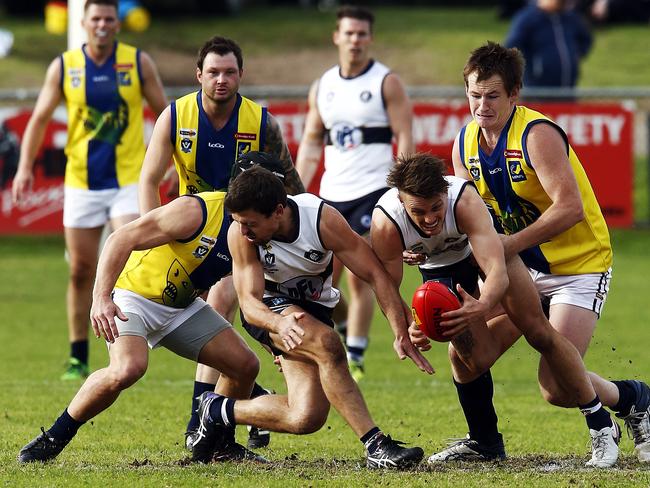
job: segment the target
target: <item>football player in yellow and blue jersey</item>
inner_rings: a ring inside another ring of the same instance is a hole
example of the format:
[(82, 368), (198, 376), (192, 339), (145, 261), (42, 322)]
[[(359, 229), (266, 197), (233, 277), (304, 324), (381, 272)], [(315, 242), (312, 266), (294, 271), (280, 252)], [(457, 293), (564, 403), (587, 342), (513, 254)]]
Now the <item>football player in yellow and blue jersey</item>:
[[(584, 169), (562, 128), (542, 114), (517, 104), (522, 83), (524, 62), (521, 53), (515, 48), (508, 49), (489, 41), (472, 53), (464, 69), (466, 91), (473, 120), (462, 129), (455, 140), (452, 157), (456, 175), (472, 181), (492, 214), (495, 227), (501, 234), (506, 260), (519, 255), (525, 264), (540, 297), (549, 307), (549, 320), (553, 328), (572, 343), (582, 356), (586, 353), (609, 289), (612, 260), (612, 250), (606, 224)], [(650, 462), (650, 426), (649, 422), (650, 390), (644, 382), (633, 380), (609, 381), (590, 371), (589, 376), (597, 395), (591, 402), (578, 404), (586, 418), (592, 440), (592, 459), (586, 464), (597, 467), (611, 467), (617, 460), (620, 429), (602, 407), (607, 406), (623, 419), (633, 435), (640, 461)], [(498, 434), (497, 419), (492, 402), (493, 385), (489, 370), (469, 371), (451, 346), (450, 351), (459, 397), (470, 428), (470, 437), (431, 457), (434, 462), (456, 459), (484, 459), (489, 456), (490, 445)], [(573, 392), (562, 384), (570, 363), (577, 358), (555, 356), (554, 363), (544, 353), (539, 370), (540, 388), (546, 400), (557, 406), (574, 407)], [(491, 357), (482, 358), (489, 367), (517, 338), (507, 317), (500, 316), (489, 323), (497, 345)]]
[[(232, 326), (198, 296), (232, 271), (232, 260), (227, 244), (227, 234), (231, 220), (224, 208), (225, 192), (206, 192), (181, 197), (116, 230), (108, 239), (99, 260), (91, 313), (92, 326), (96, 336), (105, 338), (109, 347), (109, 365), (91, 374), (54, 424), (22, 449), (18, 458), (21, 463), (50, 460), (57, 456), (73, 438), (81, 426), (114, 403), (122, 391), (135, 383), (145, 374), (148, 364), (148, 349), (162, 346), (183, 357), (206, 364), (222, 372), (217, 391), (248, 399), (259, 368), (258, 358)], [(234, 434), (221, 456), (230, 459), (264, 460), (234, 442)]]
[(88, 375), (88, 319), (99, 244), (103, 227), (109, 222), (113, 230), (138, 217), (137, 184), (144, 154), (143, 98), (157, 115), (166, 106), (166, 100), (156, 67), (150, 57), (136, 48), (114, 40), (121, 27), (117, 16), (117, 0), (88, 0), (85, 4), (82, 24), (89, 40), (81, 48), (67, 51), (53, 61), (48, 68), (44, 84), (23, 136), (19, 165), (13, 184), (13, 197), (16, 204), (25, 199), (33, 181), (33, 167), (49, 121), (55, 109), (62, 100), (66, 101), (68, 117), (68, 134), (65, 152), (67, 157), (64, 194), (64, 230), (70, 269), (67, 297), (69, 339), (71, 344), (71, 356), (63, 379), (77, 379)]
[[(238, 44), (233, 40), (217, 36), (208, 40), (200, 49), (197, 61), (196, 76), (202, 89), (179, 98), (163, 111), (156, 123), (145, 158), (140, 183), (140, 211), (144, 213), (160, 205), (159, 186), (170, 160), (173, 159), (179, 178), (179, 195), (226, 188), (235, 160), (249, 153), (263, 151), (279, 161), (284, 169), (284, 184), (289, 194), (297, 194), (305, 191), (293, 164), (278, 123), (264, 107), (238, 93), (243, 71), (243, 54)], [(197, 405), (196, 398), (205, 391), (213, 391), (219, 373), (199, 365), (197, 369), (190, 420), (187, 427), (186, 444), (191, 449), (192, 439), (198, 426)], [(232, 322), (237, 308), (237, 298), (230, 278), (226, 278), (214, 286), (209, 293), (208, 302), (223, 316)], [(260, 436), (252, 429), (248, 447), (262, 447), (268, 444), (268, 432)], [(256, 385), (253, 395), (263, 394), (266, 390)]]

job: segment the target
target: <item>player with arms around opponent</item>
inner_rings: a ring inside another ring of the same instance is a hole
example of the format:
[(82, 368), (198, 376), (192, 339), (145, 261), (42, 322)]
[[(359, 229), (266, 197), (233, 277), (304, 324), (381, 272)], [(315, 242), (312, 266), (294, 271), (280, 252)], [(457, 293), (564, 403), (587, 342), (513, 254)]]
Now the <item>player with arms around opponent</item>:
[(137, 184), (145, 151), (143, 115), (143, 97), (156, 115), (164, 109), (166, 100), (155, 65), (146, 53), (115, 40), (120, 27), (117, 11), (117, 0), (88, 0), (85, 4), (82, 22), (88, 41), (82, 48), (65, 52), (50, 63), (44, 83), (22, 139), (19, 165), (13, 184), (13, 198), (16, 203), (23, 201), (33, 181), (33, 167), (49, 121), (61, 100), (65, 98), (68, 115), (68, 133), (65, 151), (67, 158), (65, 178), (63, 221), (66, 247), (69, 258), (69, 277), (67, 293), (68, 333), (71, 345), (71, 356), (62, 379), (78, 379), (88, 376), (88, 321), (100, 239), (104, 225), (108, 222), (115, 229), (138, 217)]
[[(550, 303), (549, 318), (551, 325), (575, 346), (582, 356), (586, 353), (609, 288), (611, 274), (612, 252), (607, 227), (585, 172), (562, 129), (542, 114), (516, 104), (523, 77), (523, 60), (520, 52), (491, 42), (474, 50), (465, 66), (464, 76), (470, 109), (474, 120), (462, 129), (455, 141), (452, 158), (456, 175), (472, 180), (491, 212), (502, 239), (506, 259), (519, 254), (527, 267), (539, 296)], [(646, 384), (636, 380), (608, 381), (590, 371), (590, 378), (598, 397), (594, 402), (581, 406), (584, 412), (592, 411), (602, 404), (614, 410), (626, 423), (633, 437), (639, 458), (644, 461), (650, 460), (650, 428), (648, 411), (650, 392)], [(589, 426), (593, 451), (602, 453), (600, 462), (592, 460), (592, 466), (609, 466), (615, 462), (618, 454), (619, 429), (617, 425)], [(458, 394), (464, 410), (481, 411), (493, 409), (491, 396), (482, 393), (492, 389), (491, 378), (485, 379), (480, 370), (474, 370), (477, 380), (468, 382)], [(574, 406), (572, 392), (558, 382), (548, 358), (541, 360), (538, 375), (543, 396), (552, 404), (567, 407)], [(435, 455), (435, 461), (459, 458), (483, 458), (485, 444), (470, 438)], [(516, 340), (507, 331), (509, 327), (496, 324), (490, 326), (498, 346), (482, 361), (487, 369)], [(479, 423), (474, 433), (496, 431), (496, 421)], [(499, 321), (508, 321), (503, 315)]]
[[(425, 281), (431, 279), (441, 281), (456, 290), (462, 299), (462, 308), (444, 315), (449, 337), (453, 338), (450, 347), (454, 380), (460, 396), (464, 391), (462, 385), (472, 379), (482, 395), (491, 398), (493, 393), (490, 373), (484, 362), (492, 351), (501, 347), (485, 324), (499, 300), (518, 329), (508, 323), (502, 334), (512, 341), (522, 334), (552, 367), (556, 382), (573, 393), (573, 404), (583, 405), (597, 402), (597, 397), (578, 354), (574, 347), (551, 327), (544, 315), (534, 287), (522, 262), (516, 255), (504, 260), (503, 249), (484, 204), (474, 187), (461, 178), (444, 176), (443, 162), (429, 155), (422, 154), (403, 160), (392, 169), (388, 181), (394, 188), (381, 198), (373, 215), (372, 238), (373, 248), (397, 284), (401, 282), (403, 252), (408, 257), (415, 254), (421, 257), (420, 270)], [(477, 431), (491, 448), (484, 451), (484, 458), (503, 459), (505, 454), (502, 438), (496, 427), (497, 417), (493, 407), (478, 411), (473, 404), (463, 405), (472, 436)], [(596, 408), (583, 408), (590, 429), (598, 430), (602, 424), (608, 430), (613, 424), (608, 412), (600, 406)], [(609, 454), (594, 446), (590, 465), (604, 466), (615, 461), (609, 458)], [(425, 349), (430, 347), (422, 333), (412, 326), (411, 331), (413, 342)], [(479, 271), (484, 275), (484, 284), (479, 295), (478, 285)], [(473, 371), (480, 371), (481, 377), (477, 379)], [(483, 425), (491, 425), (494, 429), (482, 429)], [(428, 462), (437, 461), (435, 454)]]
[[(413, 153), (411, 104), (400, 78), (384, 65), (370, 57), (369, 49), (373, 39), (374, 14), (362, 7), (344, 6), (337, 11), (337, 25), (332, 38), (338, 49), (339, 63), (314, 82), (309, 92), (309, 107), (304, 134), (299, 147), (296, 165), (304, 184), (308, 187), (320, 162), (323, 145), (325, 170), (320, 185), (320, 196), (330, 205), (340, 211), (355, 232), (363, 236), (368, 236), (373, 206), (386, 189), (385, 179), (393, 162), (392, 140), (395, 136), (398, 155)], [(347, 317), (346, 343), (349, 365), (354, 378), (358, 381), (364, 376), (363, 356), (368, 344), (368, 336), (373, 314), (375, 301), (370, 287), (352, 273), (347, 273), (350, 296)], [(343, 267), (335, 258), (334, 285), (337, 286)]]
[[(148, 362), (148, 348), (163, 346), (181, 356), (213, 367), (221, 372), (217, 392), (237, 398), (249, 398), (259, 367), (258, 359), (231, 325), (198, 296), (218, 280), (231, 273), (232, 263), (226, 239), (230, 221), (224, 210), (225, 192), (207, 192), (181, 197), (116, 230), (108, 239), (100, 257), (94, 290), (91, 318), (95, 335), (104, 337), (109, 347), (109, 365), (91, 374), (67, 408), (51, 427), (25, 446), (19, 453), (19, 462), (46, 461), (56, 457), (75, 435), (82, 425), (109, 407), (118, 397), (121, 391), (131, 386), (145, 374)], [(234, 433), (223, 441), (221, 459), (261, 459), (234, 442)]]
[(432, 373), (432, 368), (410, 341), (408, 334), (408, 319), (397, 290), (367, 243), (352, 230), (339, 213), (311, 194), (288, 197), (283, 187), (271, 173), (261, 168), (254, 167), (233, 179), (225, 204), (235, 219), (229, 231), (229, 246), (233, 254), (233, 277), (244, 319), (244, 326), (250, 334), (280, 357), (289, 395), (269, 395), (243, 401), (208, 392), (202, 395), (199, 411), (201, 418), (200, 440), (194, 445), (194, 459), (211, 459), (213, 449), (220, 450), (221, 441), (217, 426), (230, 426), (240, 423), (253, 425), (274, 431), (304, 434), (318, 431), (326, 420), (331, 403), (365, 445), (368, 466), (373, 468), (408, 467), (418, 463), (424, 452), (418, 447), (406, 448), (380, 431), (371, 418), (362, 396), (348, 369), (343, 346), (331, 320), (332, 311), (340, 294), (332, 285), (332, 261), (334, 253), (358, 275), (371, 284), (395, 334), (394, 348), (400, 358), (410, 357), (421, 370)]
[[(196, 76), (201, 88), (171, 103), (157, 120), (144, 162), (140, 182), (140, 210), (143, 214), (161, 205), (158, 189), (169, 161), (173, 158), (179, 178), (179, 194), (226, 189), (234, 162), (250, 152), (263, 151), (279, 161), (284, 169), (283, 179), (288, 192), (292, 194), (303, 193), (304, 189), (293, 164), (278, 123), (264, 107), (238, 94), (243, 71), (243, 54), (239, 45), (231, 39), (215, 36), (204, 43), (200, 50), (197, 61)], [(205, 391), (214, 391), (219, 372), (198, 364), (192, 396), (190, 419), (186, 429), (186, 445), (190, 450), (198, 429), (197, 397)], [(210, 289), (207, 301), (228, 321), (233, 322), (237, 306), (237, 300), (231, 277), (226, 277)], [(263, 447), (269, 443), (269, 434), (251, 429), (249, 447)], [(253, 391), (254, 396), (268, 392), (256, 384)]]

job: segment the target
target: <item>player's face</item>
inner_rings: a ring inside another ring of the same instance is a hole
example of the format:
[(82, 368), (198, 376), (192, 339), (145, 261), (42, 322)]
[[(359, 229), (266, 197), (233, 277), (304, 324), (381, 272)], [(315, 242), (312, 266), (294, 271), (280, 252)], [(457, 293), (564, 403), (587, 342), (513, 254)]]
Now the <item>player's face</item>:
[(367, 61), (369, 54), (369, 47), (372, 41), (372, 35), (370, 25), (368, 21), (345, 17), (340, 20), (338, 29), (334, 32), (333, 36), (334, 44), (339, 48), (339, 54), (341, 59), (353, 64)]
[(419, 197), (405, 192), (400, 192), (399, 197), (409, 217), (426, 236), (433, 236), (438, 234), (443, 230), (448, 199), (446, 193), (442, 194), (438, 194), (430, 198)]
[(92, 4), (87, 9), (82, 20), (82, 25), (87, 34), (88, 42), (92, 47), (103, 48), (112, 45), (116, 35), (119, 31), (120, 25), (115, 7), (108, 5), (102, 5)]
[(475, 72), (468, 75), (468, 85), (466, 91), (469, 102), (470, 111), (474, 119), (481, 129), (494, 132), (500, 132), (505, 126), (511, 114), (517, 99), (518, 93), (516, 92), (509, 96), (506, 91), (502, 80), (500, 76), (494, 75), (487, 80), (477, 81), (477, 73)]
[(197, 70), (197, 78), (201, 85), (204, 94), (211, 100), (217, 103), (226, 103), (234, 98), (239, 89), (242, 72), (239, 68), (237, 63), (237, 59), (233, 53), (229, 53), (222, 55), (212, 52), (205, 57), (202, 70)]
[(253, 210), (248, 210), (232, 214), (233, 219), (239, 226), (241, 234), (250, 242), (256, 245), (263, 245), (270, 241), (278, 230), (280, 225), (280, 217), (282, 212), (276, 209), (276, 212), (267, 217), (260, 213)]

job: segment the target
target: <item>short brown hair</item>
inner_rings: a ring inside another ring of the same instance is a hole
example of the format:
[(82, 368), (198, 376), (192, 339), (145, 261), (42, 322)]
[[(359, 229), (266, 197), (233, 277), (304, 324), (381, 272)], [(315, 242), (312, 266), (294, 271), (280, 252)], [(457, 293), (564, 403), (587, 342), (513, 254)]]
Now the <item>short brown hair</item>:
[(371, 32), (373, 27), (374, 21), (374, 16), (372, 12), (366, 8), (358, 6), (346, 5), (342, 5), (337, 11), (337, 18), (336, 27), (338, 31), (340, 25), (340, 21), (344, 18), (351, 18), (355, 19), (369, 22)]
[(268, 170), (258, 165), (256, 165), (245, 171), (231, 181), (225, 201), (226, 208), (232, 213), (238, 213), (250, 210), (257, 212), (267, 217), (271, 216), (279, 203), (286, 208), (287, 202), (287, 193), (281, 180)]
[(223, 56), (229, 53), (233, 53), (237, 60), (239, 70), (243, 70), (243, 57), (241, 48), (234, 40), (219, 36), (215, 36), (204, 43), (204, 44), (200, 49), (198, 55), (197, 66), (199, 70), (203, 70), (203, 63), (206, 57), (210, 53), (215, 53), (221, 56)]
[(446, 168), (445, 162), (441, 159), (428, 153), (418, 153), (408, 156), (400, 156), (395, 164), (390, 171), (387, 180), (389, 186), (397, 188), (400, 192), (404, 192), (417, 197), (426, 198), (431, 198), (436, 195), (446, 193), (449, 185), (445, 178)]
[(118, 8), (118, 0), (87, 0), (84, 5), (84, 12), (86, 12), (89, 7), (94, 4), (95, 5), (100, 5), (113, 6), (116, 10), (117, 12)]
[(477, 81), (483, 81), (488, 79), (497, 74), (502, 80), (508, 96), (512, 95), (522, 87), (525, 62), (522, 53), (516, 48), (506, 48), (495, 42), (489, 41), (486, 44), (474, 50), (471, 54), (464, 68), (463, 73), (466, 89), (468, 86), (468, 78), (470, 74), (477, 72)]

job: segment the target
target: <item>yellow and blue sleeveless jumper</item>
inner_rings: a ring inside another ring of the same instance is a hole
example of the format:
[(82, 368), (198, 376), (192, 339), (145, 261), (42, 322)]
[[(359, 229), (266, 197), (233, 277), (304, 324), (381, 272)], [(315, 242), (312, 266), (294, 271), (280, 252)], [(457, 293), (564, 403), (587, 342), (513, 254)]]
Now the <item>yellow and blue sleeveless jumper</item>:
[(61, 88), (66, 101), (68, 114), (68, 138), (65, 150), (67, 158), (65, 185), (70, 187), (93, 190), (110, 189), (137, 183), (145, 151), (144, 140), (142, 81), (139, 49), (116, 41), (112, 55), (99, 67), (86, 54), (86, 46), (61, 54), (62, 69)]
[(562, 275), (606, 272), (612, 265), (612, 250), (607, 226), (585, 171), (576, 154), (569, 144), (566, 134), (559, 126), (542, 114), (522, 106), (517, 106), (503, 130), (493, 152), (488, 156), (479, 145), (480, 129), (474, 120), (460, 130), (460, 158), (491, 213), (498, 231), (508, 235), (516, 233), (536, 221), (552, 202), (542, 186), (535, 171), (535, 162), (530, 159), (526, 144), (526, 138), (530, 129), (538, 123), (548, 123), (555, 127), (564, 139), (569, 160), (579, 188), (585, 216), (582, 221), (548, 241), (519, 253), (527, 266), (541, 272)]
[(226, 190), (230, 177), (232, 165), (240, 155), (250, 151), (259, 151), (265, 146), (264, 138), (267, 120), (267, 109), (252, 101), (238, 94), (236, 103), (230, 118), (224, 127), (218, 131), (214, 128), (204, 110), (201, 101), (201, 90), (183, 96), (171, 104), (171, 129), (170, 138), (174, 148), (173, 157), (179, 177), (179, 194), (196, 193), (205, 191)]
[(227, 234), (231, 218), (226, 217), (224, 204), (225, 192), (207, 192), (199, 194), (182, 196), (181, 198), (198, 198), (203, 211), (203, 223), (192, 236), (184, 240), (177, 240), (151, 249), (132, 252), (114, 287), (129, 290), (157, 303), (176, 308), (185, 308), (200, 294), (222, 278), (231, 273), (232, 267), (232, 260), (227, 244)]

